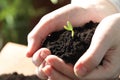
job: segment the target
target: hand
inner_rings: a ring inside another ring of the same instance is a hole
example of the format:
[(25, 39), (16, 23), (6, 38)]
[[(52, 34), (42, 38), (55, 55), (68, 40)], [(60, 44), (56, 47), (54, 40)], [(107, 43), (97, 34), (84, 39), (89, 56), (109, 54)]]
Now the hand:
[(49, 55), (52, 53), (46, 48), (42, 48), (36, 52), (33, 56), (33, 63), (37, 66), (37, 70), (36, 70), (38, 77), (42, 79), (53, 80), (78, 80), (78, 79), (75, 75), (73, 69), (73, 65), (67, 64), (64, 63), (64, 61), (56, 56), (52, 55)]
[[(57, 72), (59, 76), (63, 76), (67, 79), (73, 79), (74, 76), (75, 77), (73, 73), (72, 74), (73, 76), (73, 77), (70, 76), (66, 74), (70, 74), (63, 71), (60, 72), (59, 69), (59, 67), (55, 67), (55, 65), (53, 64), (50, 65), (49, 60), (51, 59), (55, 60), (53, 59), (55, 58), (56, 61), (59, 62), (59, 59), (61, 61), (59, 58), (51, 57), (49, 59), (49, 57), (47, 58), (50, 54), (49, 50), (48, 52), (49, 52), (46, 57), (42, 58), (40, 60), (40, 58), (39, 54), (43, 53), (40, 51), (44, 51), (46, 50), (39, 49), (42, 42), (43, 42), (47, 35), (48, 35), (52, 32), (62, 29), (63, 29), (63, 25), (65, 25), (67, 21), (69, 21), (71, 22), (73, 26), (80, 26), (91, 20), (95, 22), (100, 22), (103, 18), (116, 12), (113, 7), (106, 3), (104, 4), (101, 3), (93, 6), (93, 4), (86, 7), (83, 4), (82, 6), (74, 5), (70, 4), (64, 7), (52, 12), (53, 13), (48, 14), (42, 18), (38, 24), (36, 26), (31, 32), (28, 36), (28, 47), (27, 56), (30, 57), (33, 55), (34, 63), (38, 65), (35, 66), (38, 66), (39, 70), (40, 71), (36, 71), (40, 74), (39, 77), (47, 78), (51, 76), (47, 74), (47, 70), (49, 72), (51, 68), (57, 75)], [(80, 59), (75, 66), (74, 69), (75, 72), (78, 77), (82, 76), (82, 75), (78, 70), (82, 69), (77, 67), (81, 67), (81, 63)], [(67, 66), (69, 67), (71, 67), (66, 64), (62, 63), (60, 64), (64, 64), (63, 67)], [(71, 72), (73, 71), (71, 68), (71, 70), (68, 67), (67, 71), (69, 71), (70, 70)], [(88, 70), (90, 71), (89, 72), (93, 69), (92, 68)], [(38, 56), (34, 57), (37, 53)], [(56, 76), (53, 76), (53, 80), (54, 78)], [(83, 74), (84, 75), (87, 73)], [(92, 76), (87, 76), (90, 77)], [(86, 4), (85, 2), (84, 4)], [(102, 9), (101, 7), (102, 5)], [(73, 15), (74, 13), (74, 17)], [(97, 13), (99, 14), (96, 14)]]
[[(110, 79), (118, 77), (120, 73), (120, 62), (119, 64), (120, 58), (119, 59), (120, 55), (120, 33), (119, 35), (120, 27), (120, 14), (117, 14), (110, 16), (102, 20), (98, 26), (93, 37), (91, 44), (89, 48), (85, 54), (81, 57), (75, 65), (74, 68), (74, 72), (73, 71), (73, 66), (68, 65), (70, 64), (65, 64), (61, 59), (55, 56), (51, 55), (49, 50), (48, 53), (44, 53), (44, 54), (48, 54), (49, 52), (49, 55), (46, 55), (44, 58), (45, 63), (46, 61), (46, 66), (44, 62), (40, 65), (39, 63), (38, 67), (39, 65), (39, 71), (37, 71), (39, 74), (42, 74), (42, 76), (40, 75), (38, 76), (40, 77), (44, 77), (45, 79), (52, 80), (60, 79), (61, 80), (78, 80), (78, 78), (81, 79)], [(36, 61), (38, 61), (42, 58), (38, 57), (40, 58), (35, 58), (33, 55), (34, 62), (41, 63)], [(100, 65), (99, 65), (102, 60), (103, 61), (102, 63), (104, 64)], [(44, 65), (41, 69), (40, 66), (44, 64)], [(44, 51), (47, 51), (47, 49), (42, 50)], [(44, 74), (46, 76), (43, 76)], [(37, 59), (39, 60), (34, 60)], [(86, 70), (81, 70), (84, 69)], [(43, 49), (39, 49), (41, 50)], [(76, 74), (76, 76), (74, 75)], [(75, 74), (74, 73), (75, 72)]]
[[(94, 35), (93, 36), (91, 44), (88, 50), (84, 54), (78, 61), (75, 65), (74, 68), (75, 73), (79, 78), (88, 79), (110, 79), (118, 77), (120, 73), (120, 61), (119, 63), (120, 59), (120, 33), (119, 35), (120, 29), (120, 12), (119, 14), (115, 14), (108, 17), (102, 20), (98, 26), (96, 30)], [(103, 60), (102, 65), (99, 65), (102, 60)]]
[[(69, 21), (71, 22), (73, 26), (80, 26), (90, 21), (91, 20), (95, 22), (99, 22), (105, 17), (111, 14), (116, 13), (116, 11), (112, 5), (109, 3), (105, 1), (107, 0), (101, 0), (95, 1), (97, 0), (91, 0), (90, 2), (92, 3), (87, 3), (89, 2), (89, 0), (86, 4), (86, 0), (79, 0), (80, 5), (78, 4), (69, 4), (63, 7), (48, 14), (44, 16), (31, 32), (29, 33), (28, 38), (28, 46), (27, 55), (28, 57), (32, 57), (33, 54), (40, 48), (42, 43), (46, 37), (47, 36), (52, 32), (62, 29), (63, 29), (63, 26), (67, 23), (65, 22)], [(96, 1), (96, 5), (95, 3)]]

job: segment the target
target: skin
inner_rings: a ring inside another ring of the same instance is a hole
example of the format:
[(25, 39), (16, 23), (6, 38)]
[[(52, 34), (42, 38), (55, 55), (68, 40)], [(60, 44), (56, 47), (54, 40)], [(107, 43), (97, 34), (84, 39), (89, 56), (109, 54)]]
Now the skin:
[[(120, 62), (119, 64), (120, 58), (119, 59), (120, 53), (120, 38), (119, 40), (120, 34), (119, 35), (120, 27), (120, 15), (112, 4), (108, 2), (105, 0), (101, 0), (95, 1), (97, 0), (89, 0), (92, 2), (87, 4), (85, 0), (74, 0), (78, 2), (76, 3), (69, 4), (44, 16), (30, 33), (29, 32), (28, 39), (28, 44), (27, 57), (33, 57), (33, 63), (36, 65), (37, 69), (36, 71), (38, 76), (43, 79), (52, 80), (69, 80), (88, 79), (98, 79), (102, 78), (104, 79), (117, 77), (120, 73)], [(81, 26), (90, 21), (91, 20), (95, 22), (100, 22), (100, 24), (98, 25), (94, 35), (93, 36), (91, 44), (89, 48), (84, 54), (77, 62), (74, 66), (69, 64), (63, 63), (65, 62), (56, 56), (50, 54), (52, 53), (46, 48), (40, 48), (40, 46), (46, 37), (48, 35), (52, 32), (57, 31), (63, 29), (63, 26), (66, 24), (67, 20), (71, 22), (73, 26)], [(99, 64), (103, 58), (103, 65), (99, 65)], [(76, 5), (79, 1), (83, 4), (80, 5)]]

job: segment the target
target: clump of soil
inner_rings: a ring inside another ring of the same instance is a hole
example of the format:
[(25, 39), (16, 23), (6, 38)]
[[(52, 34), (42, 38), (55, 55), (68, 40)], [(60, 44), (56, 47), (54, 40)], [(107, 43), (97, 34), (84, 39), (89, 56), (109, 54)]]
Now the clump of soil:
[(87, 23), (83, 26), (79, 27), (75, 27), (74, 30), (74, 37), (71, 36), (71, 32), (66, 30), (62, 30), (57, 32), (54, 32), (49, 36), (47, 38), (44, 42), (42, 46), (42, 47), (46, 47), (50, 49), (52, 54), (55, 55), (56, 55), (61, 58), (67, 63), (72, 63), (74, 65), (79, 58), (83, 55), (90, 45), (91, 40), (97, 25), (99, 24), (97, 23), (95, 23), (91, 21)]
[(40, 80), (36, 75), (26, 76), (22, 75), (24, 74), (19, 74), (16, 72), (15, 72), (11, 74), (4, 74), (0, 76), (0, 80)]

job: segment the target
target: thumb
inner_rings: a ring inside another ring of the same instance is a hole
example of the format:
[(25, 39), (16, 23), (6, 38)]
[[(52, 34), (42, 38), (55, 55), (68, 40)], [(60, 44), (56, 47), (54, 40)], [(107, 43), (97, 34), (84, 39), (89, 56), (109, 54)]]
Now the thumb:
[(48, 37), (48, 33), (49, 34), (51, 29), (48, 29), (48, 27), (44, 27), (50, 23), (48, 22), (46, 22), (46, 23), (42, 21), (42, 18), (39, 22), (34, 28), (28, 35), (27, 37), (28, 45), (27, 51), (26, 54), (27, 57), (32, 57), (35, 52), (39, 49), (40, 49), (41, 46), (47, 35)]
[(100, 64), (100, 63), (108, 49), (110, 48), (112, 40), (111, 40), (112, 38), (110, 37), (112, 37), (110, 33), (109, 32), (108, 34), (109, 30), (108, 28), (104, 29), (103, 27), (104, 26), (100, 24), (97, 28), (94, 35), (93, 36), (90, 47), (88, 49), (84, 54), (77, 62), (74, 67), (74, 71), (77, 77), (78, 76), (79, 78), (86, 75)]
[(40, 48), (40, 39), (38, 39), (39, 37), (37, 39), (35, 38), (29, 38), (28, 41), (28, 45), (26, 53), (27, 58), (28, 57), (32, 57), (33, 55), (37, 50), (38, 49)]
[(101, 46), (100, 46), (98, 47), (97, 47), (93, 49), (88, 49), (86, 53), (84, 53), (84, 54), (77, 62), (74, 67), (74, 71), (77, 77), (81, 78), (82, 77), (86, 75), (99, 65), (106, 51), (105, 48), (101, 48)]
[(32, 57), (35, 52), (40, 48), (45, 39), (51, 32), (55, 31), (54, 27), (55, 27), (57, 21), (55, 22), (54, 18), (51, 17), (51, 15), (45, 15), (38, 23), (30, 33), (29, 33), (27, 38), (28, 42), (28, 46), (26, 54), (27, 57)]

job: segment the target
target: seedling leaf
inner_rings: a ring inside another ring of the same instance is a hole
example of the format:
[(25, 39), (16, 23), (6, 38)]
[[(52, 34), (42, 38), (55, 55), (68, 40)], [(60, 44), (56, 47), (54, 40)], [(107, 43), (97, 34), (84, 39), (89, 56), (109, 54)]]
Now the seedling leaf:
[(71, 31), (71, 36), (74, 37), (74, 32), (72, 24), (68, 21), (67, 22), (67, 26), (64, 26), (64, 30), (65, 29), (69, 31)]
[(65, 31), (66, 30), (71, 31), (71, 30), (68, 26), (64, 26)]

